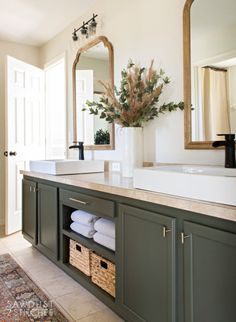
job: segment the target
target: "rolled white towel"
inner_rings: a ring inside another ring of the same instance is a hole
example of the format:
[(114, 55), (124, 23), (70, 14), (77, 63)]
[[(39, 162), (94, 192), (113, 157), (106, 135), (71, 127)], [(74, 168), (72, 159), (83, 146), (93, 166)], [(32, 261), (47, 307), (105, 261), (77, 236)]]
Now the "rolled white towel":
[(94, 225), (94, 229), (100, 233), (109, 237), (114, 238), (115, 238), (115, 223), (113, 221), (102, 218), (101, 218), (97, 220)]
[(108, 236), (102, 234), (98, 232), (96, 232), (93, 237), (94, 241), (114, 251), (115, 251), (115, 238), (112, 238)]
[(72, 212), (71, 217), (72, 221), (80, 223), (86, 225), (94, 224), (94, 223), (99, 217), (97, 216), (82, 210), (76, 210)]
[(92, 228), (94, 227), (84, 225), (76, 222), (73, 222), (70, 226), (71, 229), (76, 232), (88, 238), (92, 238), (95, 232), (97, 232)]

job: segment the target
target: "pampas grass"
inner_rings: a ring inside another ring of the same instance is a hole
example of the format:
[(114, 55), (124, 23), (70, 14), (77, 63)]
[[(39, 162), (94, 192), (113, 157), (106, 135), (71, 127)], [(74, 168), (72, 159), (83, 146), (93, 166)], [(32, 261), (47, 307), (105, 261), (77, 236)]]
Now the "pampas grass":
[(121, 75), (122, 76), (119, 90), (110, 83), (99, 81), (104, 88), (104, 93), (98, 102), (94, 101), (94, 102), (87, 101), (90, 114), (98, 115), (110, 123), (115, 123), (123, 127), (141, 127), (146, 123), (159, 116), (160, 113), (170, 112), (179, 109), (183, 110), (184, 106), (183, 102), (176, 103), (172, 102), (158, 106), (159, 98), (162, 93), (164, 88), (170, 83), (170, 79), (166, 76), (164, 71), (161, 68), (158, 73), (153, 67), (153, 60), (152, 60), (149, 68), (147, 69), (138, 65), (131, 61), (128, 62), (127, 68), (122, 70)]

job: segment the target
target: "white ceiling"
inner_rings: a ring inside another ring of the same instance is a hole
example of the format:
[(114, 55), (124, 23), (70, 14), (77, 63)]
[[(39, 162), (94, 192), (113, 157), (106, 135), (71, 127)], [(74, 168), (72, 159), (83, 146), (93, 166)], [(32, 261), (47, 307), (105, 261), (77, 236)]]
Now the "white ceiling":
[(32, 45), (39, 46), (48, 41), (82, 15), (83, 15), (96, 0), (0, 0), (0, 39), (4, 40), (17, 42)]
[(221, 68), (225, 68), (233, 66), (236, 66), (236, 59), (235, 57), (230, 59), (222, 61), (221, 62), (212, 64), (213, 66)]

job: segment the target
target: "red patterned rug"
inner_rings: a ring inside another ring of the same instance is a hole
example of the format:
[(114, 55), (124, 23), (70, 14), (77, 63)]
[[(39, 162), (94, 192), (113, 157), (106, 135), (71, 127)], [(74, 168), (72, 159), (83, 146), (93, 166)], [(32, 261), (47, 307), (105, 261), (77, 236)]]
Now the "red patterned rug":
[(45, 322), (68, 322), (68, 321), (47, 296), (43, 292), (26, 274), (23, 270), (14, 260), (9, 254), (0, 255), (0, 322), (26, 322), (30, 321)]

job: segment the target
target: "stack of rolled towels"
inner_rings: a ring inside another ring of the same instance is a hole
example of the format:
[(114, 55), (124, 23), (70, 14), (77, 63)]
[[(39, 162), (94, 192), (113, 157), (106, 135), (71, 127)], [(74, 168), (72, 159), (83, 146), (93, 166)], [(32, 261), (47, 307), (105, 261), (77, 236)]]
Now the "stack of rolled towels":
[(72, 222), (70, 226), (71, 229), (77, 233), (78, 233), (88, 238), (92, 238), (96, 231), (95, 232), (94, 226), (95, 222), (100, 218), (97, 216), (82, 210), (76, 210), (72, 212), (71, 216)]
[(96, 232), (93, 236), (94, 241), (114, 251), (115, 251), (115, 224), (113, 221), (102, 218), (99, 219), (94, 222), (94, 228)]
[(82, 210), (76, 210), (71, 213), (71, 218), (72, 222), (70, 226), (71, 230), (88, 238), (93, 238), (95, 242), (96, 242), (110, 249), (115, 251), (115, 223), (112, 221), (107, 219), (101, 218), (97, 216)]

